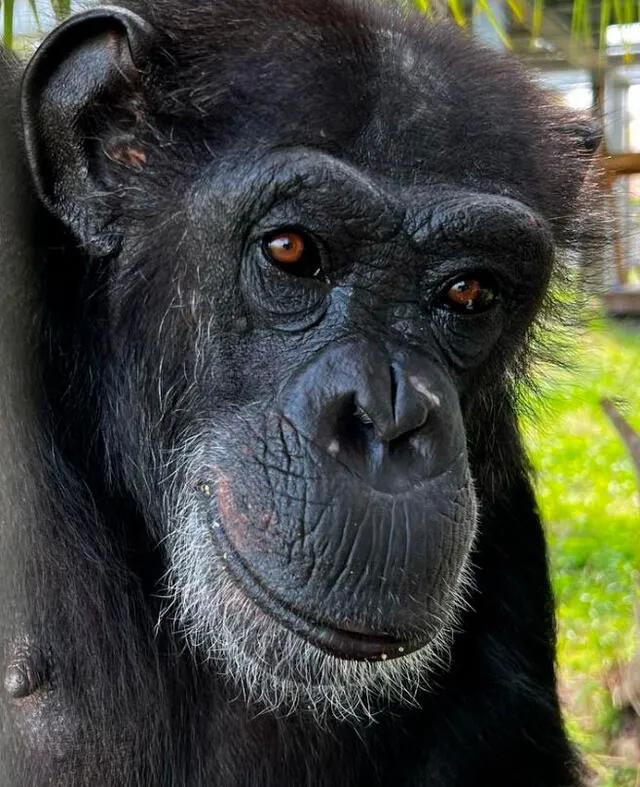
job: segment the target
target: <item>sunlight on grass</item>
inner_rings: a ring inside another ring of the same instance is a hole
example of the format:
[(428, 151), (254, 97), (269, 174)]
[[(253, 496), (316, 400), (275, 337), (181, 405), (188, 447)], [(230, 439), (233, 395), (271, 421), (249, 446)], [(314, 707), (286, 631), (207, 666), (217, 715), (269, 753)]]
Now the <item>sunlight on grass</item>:
[(640, 501), (632, 464), (617, 434), (600, 407), (600, 398), (609, 396), (636, 429), (640, 429), (640, 325), (594, 321), (587, 332), (577, 341), (572, 371), (560, 370), (540, 372), (539, 379), (547, 401), (536, 422), (524, 423), (525, 439), (537, 473), (537, 493), (548, 534), (559, 621), (559, 661), (561, 692), (566, 705), (570, 731), (589, 756), (589, 762), (599, 775), (598, 785), (636, 785), (636, 769), (618, 767), (604, 757), (609, 737), (618, 719), (604, 687), (607, 672), (618, 660), (628, 658), (636, 646), (634, 619), (640, 561)]

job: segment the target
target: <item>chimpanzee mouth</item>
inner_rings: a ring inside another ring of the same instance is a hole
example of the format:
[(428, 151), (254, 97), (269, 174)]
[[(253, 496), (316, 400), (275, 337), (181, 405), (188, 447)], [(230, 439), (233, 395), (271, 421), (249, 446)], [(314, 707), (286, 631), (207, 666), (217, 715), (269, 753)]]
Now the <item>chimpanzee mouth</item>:
[(423, 641), (415, 638), (402, 639), (392, 635), (367, 630), (361, 626), (346, 624), (339, 625), (314, 619), (282, 600), (271, 590), (267, 589), (234, 548), (218, 520), (209, 521), (208, 528), (218, 557), (228, 570), (228, 575), (240, 590), (245, 595), (266, 615), (307, 642), (332, 656), (349, 660), (384, 661), (404, 656), (428, 644), (431, 638), (427, 636)]

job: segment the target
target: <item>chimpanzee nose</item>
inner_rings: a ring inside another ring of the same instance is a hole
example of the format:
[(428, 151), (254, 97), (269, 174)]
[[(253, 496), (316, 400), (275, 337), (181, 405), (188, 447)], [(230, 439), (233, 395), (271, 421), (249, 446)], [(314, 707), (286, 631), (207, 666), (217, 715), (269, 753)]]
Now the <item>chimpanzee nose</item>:
[(438, 395), (430, 389), (425, 377), (419, 370), (419, 360), (406, 355), (391, 359), (383, 348), (346, 343), (327, 349), (306, 367), (281, 393), (280, 402), (284, 416), (305, 437), (379, 488), (405, 487), (428, 475), (433, 453), (428, 450), (428, 436), (422, 432), (432, 412), (439, 404)]
[[(415, 381), (402, 364), (394, 362), (390, 364), (381, 363), (376, 370), (364, 368), (356, 371), (353, 390), (348, 392), (348, 397), (353, 397), (354, 410), (352, 414), (364, 424), (372, 426), (376, 437), (385, 442), (390, 442), (417, 430), (425, 424), (428, 416), (429, 408), (427, 399), (419, 393), (415, 386)], [(347, 409), (346, 416), (352, 415)], [(349, 406), (348, 398), (345, 404)]]

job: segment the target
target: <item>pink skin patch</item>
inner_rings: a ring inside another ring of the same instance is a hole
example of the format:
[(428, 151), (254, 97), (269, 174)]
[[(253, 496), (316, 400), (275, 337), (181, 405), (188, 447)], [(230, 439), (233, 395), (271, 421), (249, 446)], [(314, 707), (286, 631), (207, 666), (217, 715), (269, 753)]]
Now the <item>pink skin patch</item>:
[(138, 170), (142, 170), (147, 162), (147, 158), (146, 154), (143, 150), (124, 145), (116, 145), (109, 150), (107, 154), (110, 159), (128, 168)]
[(249, 517), (238, 509), (232, 489), (231, 478), (217, 467), (214, 468), (216, 488), (216, 498), (218, 511), (221, 523), (228, 537), (237, 549), (241, 550), (249, 545), (250, 539), (249, 529), (250, 523)]

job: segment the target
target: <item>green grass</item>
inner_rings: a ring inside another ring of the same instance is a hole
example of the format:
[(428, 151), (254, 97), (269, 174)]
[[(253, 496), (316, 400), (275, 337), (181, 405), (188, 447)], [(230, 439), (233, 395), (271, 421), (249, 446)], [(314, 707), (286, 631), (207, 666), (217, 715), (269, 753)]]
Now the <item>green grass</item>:
[(640, 429), (640, 324), (611, 323), (595, 318), (583, 337), (575, 342), (571, 371), (557, 370), (538, 375), (547, 400), (544, 412), (525, 424), (526, 441), (537, 473), (538, 498), (547, 527), (559, 625), (559, 665), (562, 696), (566, 704), (569, 730), (588, 756), (589, 764), (597, 771), (599, 787), (640, 784), (636, 769), (623, 767), (605, 755), (609, 736), (615, 728), (617, 716), (605, 687), (607, 673), (619, 660), (628, 658), (636, 646), (633, 609), (637, 599), (640, 558), (640, 511), (638, 488), (632, 464), (616, 431), (600, 408), (600, 397), (611, 397), (635, 429)]

